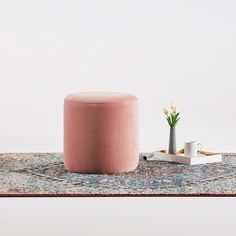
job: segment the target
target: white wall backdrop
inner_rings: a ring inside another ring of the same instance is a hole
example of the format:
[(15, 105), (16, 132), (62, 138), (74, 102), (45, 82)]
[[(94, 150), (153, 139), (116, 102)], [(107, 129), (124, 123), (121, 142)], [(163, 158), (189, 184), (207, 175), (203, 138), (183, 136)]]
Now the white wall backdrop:
[(167, 146), (168, 138), (168, 126), (162, 114), (162, 107), (174, 99), (181, 112), (181, 120), (178, 126), (178, 146), (181, 147), (184, 141), (192, 139), (202, 141), (205, 149), (216, 151), (236, 151), (235, 141), (236, 137), (235, 83), (236, 75), (236, 2), (232, 0), (219, 1), (207, 0), (190, 1), (180, 0), (159, 1), (151, 0), (99, 0), (82, 0), (78, 1), (42, 0), (38, 1), (26, 0), (2, 0), (0, 6), (0, 152), (63, 151), (63, 97), (70, 92), (91, 90), (104, 91), (108, 90), (129, 92), (139, 96), (141, 105), (140, 142), (142, 151), (149, 151)]

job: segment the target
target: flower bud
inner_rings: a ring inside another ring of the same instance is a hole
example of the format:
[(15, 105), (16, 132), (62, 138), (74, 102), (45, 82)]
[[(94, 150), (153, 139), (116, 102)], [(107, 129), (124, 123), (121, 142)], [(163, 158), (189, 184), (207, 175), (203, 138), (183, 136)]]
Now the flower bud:
[(173, 108), (176, 107), (176, 106), (173, 101), (172, 103), (171, 101), (170, 105), (171, 109), (175, 109)]
[(168, 115), (169, 112), (167, 108), (164, 107), (163, 109), (163, 113), (166, 115)]
[(175, 105), (173, 108), (173, 113), (176, 114), (177, 112), (177, 107)]

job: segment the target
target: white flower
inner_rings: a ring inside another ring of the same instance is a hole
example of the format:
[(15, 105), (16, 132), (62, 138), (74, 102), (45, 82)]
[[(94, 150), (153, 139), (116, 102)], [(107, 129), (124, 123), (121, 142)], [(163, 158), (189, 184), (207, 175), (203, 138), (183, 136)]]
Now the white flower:
[(173, 113), (176, 114), (177, 112), (177, 107), (175, 105), (173, 108)]
[(172, 103), (171, 101), (170, 105), (171, 109), (174, 109), (176, 106), (173, 101)]
[(166, 115), (168, 115), (169, 112), (167, 108), (164, 107), (163, 109), (163, 113)]

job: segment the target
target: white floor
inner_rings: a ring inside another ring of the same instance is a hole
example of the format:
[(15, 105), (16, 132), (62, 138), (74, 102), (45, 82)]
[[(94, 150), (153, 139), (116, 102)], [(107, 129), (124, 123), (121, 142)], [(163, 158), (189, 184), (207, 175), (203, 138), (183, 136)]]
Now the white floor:
[(131, 235), (137, 236), (162, 235), (187, 236), (212, 235), (217, 236), (228, 235), (236, 235), (235, 220), (236, 200), (233, 198), (95, 198), (79, 198), (67, 199), (56, 198), (52, 199), (0, 199), (0, 236), (31, 236), (54, 235), (59, 236), (70, 235), (97, 235), (110, 236)]

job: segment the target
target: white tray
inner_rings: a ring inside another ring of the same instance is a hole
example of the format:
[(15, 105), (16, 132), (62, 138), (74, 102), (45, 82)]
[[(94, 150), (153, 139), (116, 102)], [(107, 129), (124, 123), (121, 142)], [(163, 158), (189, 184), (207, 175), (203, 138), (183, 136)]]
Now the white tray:
[(146, 157), (147, 160), (156, 160), (172, 162), (189, 165), (204, 164), (209, 163), (222, 162), (222, 156), (223, 155), (214, 153), (202, 151), (197, 157), (190, 157), (184, 156), (184, 151), (183, 149), (179, 151), (178, 151), (176, 155), (170, 154), (169, 154), (164, 150), (155, 151), (151, 154)]

